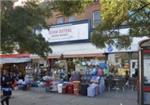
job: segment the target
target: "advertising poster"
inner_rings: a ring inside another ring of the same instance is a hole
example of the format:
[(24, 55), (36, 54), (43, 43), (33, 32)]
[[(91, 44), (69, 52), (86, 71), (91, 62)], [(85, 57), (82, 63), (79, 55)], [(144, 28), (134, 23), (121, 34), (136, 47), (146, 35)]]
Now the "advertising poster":
[(143, 64), (144, 68), (144, 105), (150, 105), (150, 53), (149, 52), (150, 50), (146, 50), (144, 54), (144, 60)]
[(144, 84), (149, 84), (150, 86), (150, 54), (144, 54)]

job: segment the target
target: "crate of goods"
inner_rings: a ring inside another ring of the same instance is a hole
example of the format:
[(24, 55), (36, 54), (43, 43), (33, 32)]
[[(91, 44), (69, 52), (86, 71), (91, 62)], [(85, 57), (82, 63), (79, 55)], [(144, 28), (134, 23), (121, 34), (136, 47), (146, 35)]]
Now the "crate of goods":
[(67, 93), (67, 85), (63, 85), (62, 89), (62, 93), (65, 94)]
[(74, 88), (72, 83), (68, 83), (70, 84), (67, 84), (66, 89), (67, 87), (67, 93), (69, 94), (73, 94), (74, 92)]
[(97, 94), (98, 96), (98, 88), (97, 84), (92, 84), (88, 87), (87, 92), (87, 96), (92, 97), (96, 96)]
[(74, 93), (75, 95), (79, 95), (80, 82), (81, 81), (73, 81), (74, 89)]
[(87, 92), (88, 84), (81, 84), (80, 87), (80, 94), (84, 96), (87, 96)]
[(62, 93), (63, 91), (63, 84), (57, 84), (58, 93)]

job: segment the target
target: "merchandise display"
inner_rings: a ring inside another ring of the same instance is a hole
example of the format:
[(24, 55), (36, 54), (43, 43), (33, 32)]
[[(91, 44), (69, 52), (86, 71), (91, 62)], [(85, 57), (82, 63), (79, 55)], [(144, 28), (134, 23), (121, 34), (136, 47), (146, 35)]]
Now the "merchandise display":
[[(104, 70), (108, 70), (106, 73), (107, 75), (109, 71), (107, 66), (105, 63), (100, 63), (100, 64), (96, 66), (96, 65), (91, 66), (91, 65), (84, 70), (80, 71), (72, 71), (69, 79), (68, 80), (70, 81), (65, 81), (66, 76), (65, 78), (66, 73), (65, 70), (61, 69), (57, 71), (54, 71), (52, 78), (47, 76), (44, 76), (43, 79), (44, 80), (46, 84), (45, 85), (46, 90), (47, 88), (47, 92), (50, 91), (48, 92), (54, 91), (63, 94), (71, 94), (78, 95), (89, 96), (93, 97), (99, 95), (99, 94), (103, 94), (105, 90), (105, 82), (103, 76), (105, 76), (104, 74)], [(83, 62), (86, 64), (90, 63), (91, 62), (85, 63), (87, 62)], [(54, 78), (57, 77), (57, 79)]]
[[(38, 86), (45, 87), (46, 92), (55, 92), (60, 94), (64, 94), (79, 95), (85, 96), (94, 97), (98, 95), (102, 95), (106, 92), (104, 91), (109, 91), (117, 88), (118, 87), (121, 89), (123, 88), (118, 86), (121, 86), (117, 84), (119, 84), (119, 83), (116, 79), (117, 74), (116, 76), (113, 72), (110, 72), (109, 67), (108, 65), (102, 62), (103, 63), (97, 63), (97, 65), (94, 63), (84, 61), (81, 63), (83, 68), (80, 70), (73, 70), (68, 72), (63, 68), (56, 69), (53, 71), (52, 72), (52, 76), (46, 76), (48, 75), (43, 76), (42, 81), (39, 81), (32, 84), (32, 86)], [(118, 72), (126, 72), (124, 71), (128, 69), (123, 69)], [(121, 74), (124, 75), (126, 74)], [(121, 81), (121, 78), (120, 79)]]
[(87, 96), (87, 89), (89, 85), (87, 84), (81, 84), (80, 87), (80, 94), (84, 96)]
[(98, 85), (94, 83), (93, 83), (88, 87), (87, 92), (87, 96), (92, 97), (96, 96), (98, 93), (97, 89), (98, 91)]

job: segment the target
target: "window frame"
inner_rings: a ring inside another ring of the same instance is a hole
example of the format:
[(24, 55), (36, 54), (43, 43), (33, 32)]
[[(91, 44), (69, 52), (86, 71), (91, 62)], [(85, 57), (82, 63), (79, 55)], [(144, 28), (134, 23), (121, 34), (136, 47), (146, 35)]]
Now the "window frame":
[(76, 20), (75, 16), (69, 16), (68, 18), (68, 22), (72, 22), (76, 21)]
[[(101, 20), (100, 15), (100, 11), (98, 10), (96, 10), (92, 12), (92, 28), (93, 28), (97, 27), (95, 25), (97, 24), (94, 24), (98, 22), (99, 24)], [(99, 14), (99, 19), (95, 19), (95, 13), (98, 12)]]
[[(56, 18), (56, 24), (60, 24), (65, 22), (65, 18), (62, 16), (60, 16)], [(62, 22), (59, 20), (62, 19)]]

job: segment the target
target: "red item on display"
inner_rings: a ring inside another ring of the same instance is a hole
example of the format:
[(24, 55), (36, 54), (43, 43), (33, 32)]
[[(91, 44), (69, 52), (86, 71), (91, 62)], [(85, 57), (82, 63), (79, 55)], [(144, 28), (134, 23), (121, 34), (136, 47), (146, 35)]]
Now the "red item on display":
[(52, 80), (49, 80), (45, 81), (45, 87), (48, 87), (52, 85)]
[(66, 95), (67, 91), (67, 86), (63, 86), (63, 93), (65, 93)]
[(69, 94), (73, 94), (74, 92), (74, 88), (73, 84), (68, 84), (66, 88), (67, 88), (67, 93)]

